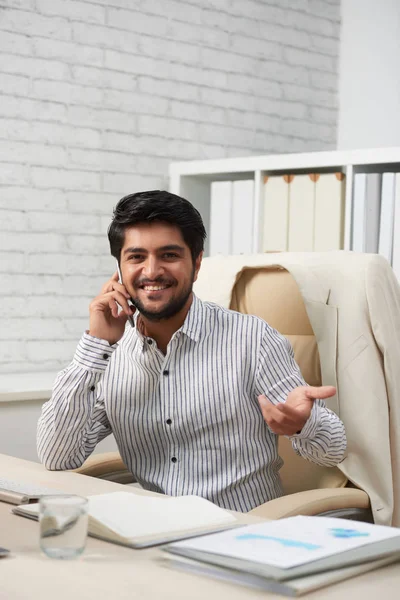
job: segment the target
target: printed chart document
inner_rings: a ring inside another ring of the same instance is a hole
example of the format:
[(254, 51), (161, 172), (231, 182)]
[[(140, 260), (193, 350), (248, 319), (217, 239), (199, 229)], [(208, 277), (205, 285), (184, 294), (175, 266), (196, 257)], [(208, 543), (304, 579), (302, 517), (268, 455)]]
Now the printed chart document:
[(400, 529), (335, 518), (323, 517), (298, 516), (239, 528), (169, 545), (164, 549), (168, 552), (203, 562), (250, 573), (254, 575), (282, 581), (311, 574), (339, 568), (400, 554)]
[[(169, 498), (159, 498), (137, 495), (127, 492), (116, 492), (93, 496), (89, 496), (89, 534), (105, 540), (136, 548), (145, 547), (227, 528), (238, 525), (236, 517), (205, 499), (195, 496), (184, 496)], [(14, 508), (12, 512), (19, 515), (38, 519), (39, 505), (22, 505)]]

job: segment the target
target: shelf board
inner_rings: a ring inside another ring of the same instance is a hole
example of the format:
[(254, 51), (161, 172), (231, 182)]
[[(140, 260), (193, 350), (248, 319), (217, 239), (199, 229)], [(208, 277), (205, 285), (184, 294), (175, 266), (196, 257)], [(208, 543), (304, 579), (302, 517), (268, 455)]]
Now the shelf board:
[(305, 153), (253, 156), (225, 159), (177, 162), (170, 165), (170, 177), (183, 176), (216, 176), (225, 174), (251, 174), (258, 170), (267, 172), (276, 171), (285, 171), (319, 169), (325, 168), (342, 170), (344, 166), (351, 165), (361, 168), (365, 165), (373, 165), (381, 168), (392, 165), (397, 163), (400, 169), (400, 146), (391, 148), (383, 148)]

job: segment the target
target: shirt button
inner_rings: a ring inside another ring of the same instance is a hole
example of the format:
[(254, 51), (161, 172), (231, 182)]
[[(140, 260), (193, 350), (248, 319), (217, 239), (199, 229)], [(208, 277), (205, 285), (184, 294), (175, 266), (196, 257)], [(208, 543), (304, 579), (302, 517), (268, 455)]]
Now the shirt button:
[(90, 388), (90, 391), (94, 391), (95, 390), (95, 386), (93, 384)]
[(172, 421), (169, 417), (166, 421), (167, 424), (170, 425), (172, 424)]
[(169, 370), (164, 370), (163, 373), (164, 376), (168, 376), (169, 374)]
[(177, 458), (176, 457), (172, 457), (171, 460), (174, 464), (175, 463), (177, 462)]
[(103, 359), (106, 360), (109, 358), (109, 355), (105, 353), (104, 355), (103, 353)]

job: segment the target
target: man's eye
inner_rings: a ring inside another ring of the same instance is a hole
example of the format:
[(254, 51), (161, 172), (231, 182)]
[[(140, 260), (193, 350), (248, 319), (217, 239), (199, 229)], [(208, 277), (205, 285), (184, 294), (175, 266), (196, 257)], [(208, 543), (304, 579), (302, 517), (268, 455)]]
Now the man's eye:
[(143, 259), (143, 256), (139, 254), (133, 254), (129, 256), (129, 260), (135, 260), (137, 261)]
[(163, 256), (168, 259), (169, 257), (169, 259), (174, 258), (178, 258), (178, 254), (169, 252), (170, 253), (165, 253)]

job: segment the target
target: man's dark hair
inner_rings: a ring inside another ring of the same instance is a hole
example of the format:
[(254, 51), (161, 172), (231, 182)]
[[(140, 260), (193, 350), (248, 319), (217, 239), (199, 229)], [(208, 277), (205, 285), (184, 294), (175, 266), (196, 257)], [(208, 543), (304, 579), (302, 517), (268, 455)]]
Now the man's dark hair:
[(120, 200), (114, 209), (112, 221), (108, 229), (108, 235), (111, 253), (120, 262), (120, 254), (124, 243), (125, 229), (142, 223), (159, 222), (165, 222), (178, 227), (186, 244), (190, 248), (193, 264), (203, 250), (206, 233), (202, 219), (200, 214), (188, 200), (166, 191), (153, 190), (126, 195)]

